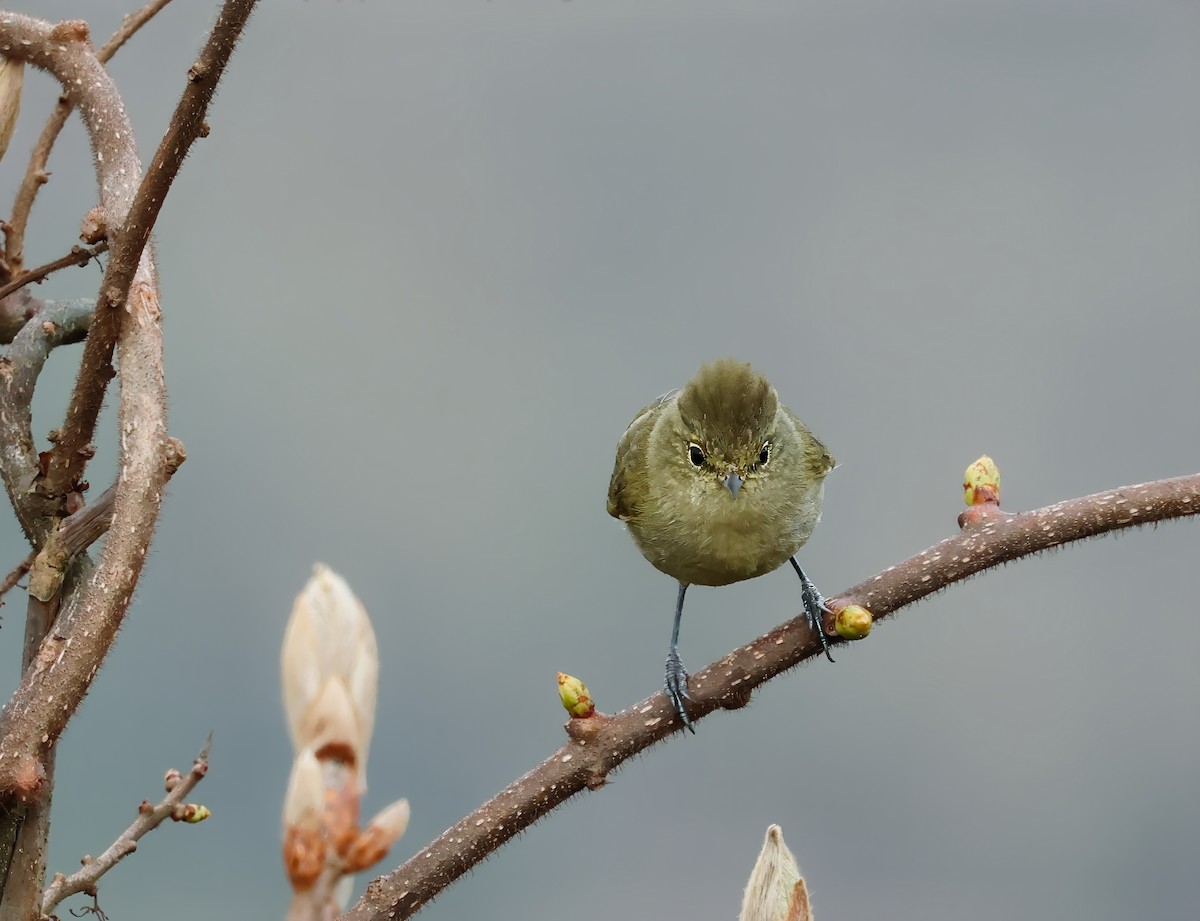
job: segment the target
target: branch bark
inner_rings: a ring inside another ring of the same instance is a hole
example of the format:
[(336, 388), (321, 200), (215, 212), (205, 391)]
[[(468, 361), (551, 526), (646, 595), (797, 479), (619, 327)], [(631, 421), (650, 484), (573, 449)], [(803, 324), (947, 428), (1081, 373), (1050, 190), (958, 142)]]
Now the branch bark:
[(137, 186), (140, 170), (127, 121), (111, 80), (86, 45), (86, 29), (74, 22), (54, 26), (14, 14), (0, 15), (0, 49), (52, 70), (79, 105), (94, 146), (104, 208), (112, 239), (111, 254), (71, 406), (46, 478), (45, 492), (52, 501), (72, 486), (82, 469), (105, 386), (112, 373), (112, 344), (118, 340), (121, 352), (120, 456), (112, 528), (95, 572), (82, 592), (71, 598), (0, 717), (0, 790), (22, 797), (36, 789), (40, 758), (52, 747), (86, 693), (121, 624), (143, 564), (171, 469), (172, 445), (166, 434), (166, 405), (156, 271), (146, 243), (167, 192), (192, 142), (204, 132), (203, 118), (218, 81), (255, 4), (254, 0), (227, 0), (203, 51), (188, 73), (188, 84), (144, 182)]
[[(394, 871), (372, 882), (359, 902), (341, 917), (341, 921), (398, 921), (409, 918), (447, 886), (523, 830), (579, 792), (604, 786), (609, 774), (628, 759), (683, 728), (663, 692), (659, 692), (613, 716), (599, 715), (567, 722), (569, 740), (551, 756), (452, 827)], [(952, 537), (844, 591), (829, 602), (834, 611), (854, 602), (869, 608), (877, 619), (971, 576), (995, 566), (1071, 542), (1117, 530), (1200, 513), (1200, 474), (1111, 490), (1015, 515), (997, 510)], [(737, 709), (748, 704), (752, 691), (775, 676), (822, 652), (820, 641), (802, 614), (690, 676), (690, 713), (694, 722), (718, 709)]]
[[(20, 275), (23, 264), (25, 230), (37, 193), (49, 176), (46, 170), (50, 153), (73, 108), (73, 101), (64, 93), (60, 97), (31, 152), (29, 163), (14, 202), (11, 219), (4, 227), (6, 238), (6, 260), (14, 278)], [(141, 9), (124, 17), (122, 24), (96, 55), (98, 61), (103, 65), (144, 25), (170, 0), (152, 0)]]

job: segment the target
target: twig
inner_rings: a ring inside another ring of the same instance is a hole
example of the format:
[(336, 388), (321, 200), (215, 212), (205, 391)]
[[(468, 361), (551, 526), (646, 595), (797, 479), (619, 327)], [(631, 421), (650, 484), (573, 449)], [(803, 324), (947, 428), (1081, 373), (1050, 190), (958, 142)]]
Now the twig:
[[(566, 800), (585, 789), (596, 789), (606, 784), (607, 776), (627, 759), (679, 731), (682, 726), (662, 691), (615, 715), (570, 720), (567, 727), (571, 738), (558, 751), (448, 830), (396, 870), (372, 882), (359, 902), (341, 917), (341, 921), (396, 921), (409, 918), (453, 881)], [(865, 605), (879, 618), (982, 571), (1031, 554), (1107, 532), (1200, 513), (1200, 474), (1111, 490), (1010, 517), (1001, 513), (847, 590), (829, 604), (835, 610), (851, 602)], [(689, 711), (694, 721), (718, 709), (736, 709), (748, 703), (751, 690), (823, 649), (803, 615), (780, 626), (691, 676)]]
[(108, 250), (107, 241), (102, 241), (91, 248), (85, 248), (77, 245), (66, 255), (22, 274), (15, 280), (0, 288), (0, 300), (29, 284), (39, 282), (55, 271), (72, 266), (85, 266), (94, 258)]
[[(48, 179), (46, 168), (51, 150), (73, 108), (73, 102), (64, 93), (59, 99), (30, 155), (30, 160), (15, 199), (10, 220), (4, 227), (6, 238), (6, 259), (15, 278), (20, 275), (24, 257), (23, 251), (25, 231), (35, 198), (40, 188)], [(141, 9), (124, 17), (122, 24), (95, 56), (101, 64), (106, 63), (129, 38), (167, 4), (170, 0), (153, 0)]]
[(97, 857), (86, 859), (81, 869), (70, 875), (56, 874), (51, 884), (46, 890), (42, 899), (41, 910), (42, 915), (50, 915), (61, 902), (72, 895), (83, 892), (94, 894), (98, 880), (124, 858), (136, 850), (138, 840), (172, 816), (176, 809), (206, 774), (208, 769), (208, 756), (211, 740), (210, 735), (188, 775), (178, 776), (176, 783), (156, 806), (145, 801), (139, 806), (137, 818), (106, 850)]
[(35, 558), (36, 554), (30, 554), (26, 559), (17, 565), (4, 579), (0, 584), (0, 599), (4, 595), (19, 583), (20, 579), (24, 577), (31, 567)]

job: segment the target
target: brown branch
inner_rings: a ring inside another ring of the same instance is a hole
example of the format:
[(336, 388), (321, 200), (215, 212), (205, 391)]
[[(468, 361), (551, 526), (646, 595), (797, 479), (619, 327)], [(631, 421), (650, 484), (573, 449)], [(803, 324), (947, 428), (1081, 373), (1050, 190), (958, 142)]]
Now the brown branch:
[(21, 329), (37, 312), (43, 305), (43, 300), (34, 297), (25, 289), (21, 289), (16, 292), (0, 300), (0, 343), (10, 343)]
[[(129, 209), (113, 210), (105, 204), (105, 220), (109, 227), (111, 255), (98, 300), (96, 317), (89, 335), (59, 444), (53, 452), (45, 485), (47, 496), (64, 495), (81, 475), (87, 459), (83, 450), (91, 441), (107, 385), (113, 374), (112, 361), (113, 349), (125, 315), (142, 316), (157, 329), (159, 308), (153, 257), (147, 246), (152, 229), (171, 186), (195, 140), (208, 133), (204, 119), (218, 83), (257, 0), (227, 0), (197, 61), (188, 69), (188, 83)], [(153, 385), (162, 368), (146, 367), (143, 382)], [(154, 366), (161, 362), (161, 346), (153, 357), (146, 356)], [(125, 350), (122, 367), (128, 367), (131, 357)]]
[[(27, 169), (17, 193), (10, 220), (4, 227), (6, 238), (6, 258), (14, 279), (20, 276), (24, 257), (23, 249), (26, 226), (37, 194), (43, 184), (48, 180), (49, 174), (46, 170), (50, 153), (74, 106), (73, 101), (63, 93), (48, 119), (32, 151)], [(170, 0), (153, 0), (141, 9), (124, 17), (122, 24), (95, 56), (101, 64), (107, 62), (136, 32), (167, 4)]]
[[(566, 725), (571, 738), (558, 751), (448, 830), (396, 870), (372, 882), (361, 900), (342, 916), (340, 921), (399, 921), (410, 917), (453, 881), (576, 793), (604, 786), (608, 775), (626, 760), (683, 728), (662, 691), (615, 715), (572, 720)], [(1112, 490), (1012, 516), (997, 510), (978, 524), (848, 589), (829, 603), (834, 610), (852, 602), (865, 605), (879, 618), (991, 567), (1070, 542), (1125, 528), (1200, 513), (1200, 474)], [(691, 719), (697, 720), (716, 710), (744, 707), (756, 687), (823, 650), (804, 615), (781, 625), (693, 675), (689, 683)]]
[[(128, 214), (141, 178), (141, 167), (131, 126), (116, 85), (91, 49), (86, 22), (72, 21), (54, 25), (18, 13), (0, 14), (0, 52), (23, 59), (52, 73), (59, 81), (69, 102), (78, 106), (91, 143), (100, 198), (100, 208), (109, 227), (120, 227)], [(139, 250), (129, 267), (128, 252), (123, 260), (110, 259), (64, 427), (65, 442), (52, 454), (50, 475), (40, 491), (53, 500), (62, 497), (73, 485), (83, 464), (78, 454), (89, 442), (108, 381), (113, 377), (112, 352), (121, 324), (122, 308), (136, 271), (136, 280), (145, 287), (157, 287), (152, 258)], [(64, 452), (75, 456), (65, 462)], [(113, 256), (120, 249), (118, 237)]]
[(30, 284), (40, 282), (55, 271), (72, 266), (85, 266), (94, 258), (108, 249), (107, 241), (102, 241), (90, 249), (79, 246), (73, 246), (71, 252), (64, 256), (22, 274), (19, 278), (0, 287), (0, 300), (16, 291)]
[[(111, 374), (111, 339), (118, 331), (121, 356), (120, 452), (112, 526), (88, 589), (71, 598), (0, 717), (0, 791), (26, 796), (37, 776), (38, 759), (53, 746), (91, 684), (121, 624), (145, 559), (170, 471), (173, 446), (167, 436), (161, 330), (155, 272), (146, 243), (166, 193), (191, 143), (203, 132), (203, 118), (218, 81), (254, 5), (254, 0), (227, 0), (204, 49), (188, 73), (189, 82), (167, 132), (129, 209), (124, 207), (124, 189), (106, 189), (104, 205), (109, 224), (111, 255), (72, 403), (46, 478), (49, 499), (73, 483), (82, 466), (77, 455), (88, 450), (106, 374)], [(42, 49), (44, 24), (16, 15), (0, 17), (0, 49), (29, 36), (34, 46), (23, 50), (34, 63), (56, 63), (64, 73), (70, 68)], [(88, 69), (75, 58), (86, 58), (81, 44), (61, 35), (56, 45), (74, 68)], [(93, 103), (89, 96), (80, 108), (86, 122)], [(99, 165), (102, 188), (109, 179), (106, 163)], [(136, 162), (129, 168), (133, 177), (140, 175)], [(109, 83), (101, 67), (99, 81)], [(104, 133), (120, 129), (110, 123)]]
[(139, 807), (137, 817), (102, 854), (93, 858), (85, 858), (82, 868), (69, 876), (57, 873), (42, 897), (41, 915), (49, 915), (63, 900), (77, 893), (95, 894), (98, 880), (124, 858), (136, 850), (138, 841), (145, 835), (176, 814), (176, 809), (207, 773), (210, 736), (187, 775), (179, 775), (174, 772), (167, 774), (174, 781), (165, 797), (155, 806), (145, 800)]
[(9, 591), (19, 583), (20, 579), (24, 577), (29, 571), (35, 559), (36, 554), (30, 554), (27, 558), (16, 566), (4, 579), (0, 584), (0, 600)]

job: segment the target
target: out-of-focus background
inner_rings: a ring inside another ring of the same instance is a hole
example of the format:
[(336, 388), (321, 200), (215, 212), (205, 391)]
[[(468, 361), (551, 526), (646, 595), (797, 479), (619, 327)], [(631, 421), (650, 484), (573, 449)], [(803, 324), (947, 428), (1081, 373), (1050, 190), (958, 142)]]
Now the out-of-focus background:
[[(403, 794), (414, 812), (392, 866), (555, 749), (564, 739), (554, 673), (582, 676), (603, 710), (616, 711), (659, 687), (676, 587), (644, 561), (603, 507), (615, 443), (636, 410), (717, 355), (750, 359), (838, 455), (823, 522), (800, 559), (829, 595), (953, 533), (964, 466), (986, 451), (999, 461), (1009, 510), (1197, 469), (1200, 314), (1200, 6), (1175, 2), (587, 2), (268, 2), (257, 13), (158, 225), (173, 433), (187, 446), (128, 625), (60, 749), (50, 871), (102, 849), (213, 730), (212, 771), (197, 795), (215, 814), (202, 827), (164, 827), (101, 885), (101, 907), (117, 920), (281, 917), (289, 895), (279, 866), (279, 809), (291, 757), (279, 700), (278, 649), (289, 606), (318, 559), (345, 575), (374, 617), (383, 663), (367, 812)], [(862, 643), (769, 684), (746, 711), (718, 716), (623, 768), (608, 787), (557, 811), (426, 908), (427, 918), (732, 918), (768, 823), (780, 823), (809, 880), (818, 918), (1196, 918), (1200, 756), (1199, 622), (1191, 608), (1200, 526), (1187, 521), (1091, 542), (990, 573), (905, 612)], [(148, 161), (218, 5), (194, 0), (170, 5), (112, 63)], [(689, 598), (681, 652), (693, 670), (801, 611), (796, 578), (786, 571)], [(75, 121), (56, 149), (28, 238), (30, 266), (66, 253), (95, 194), (84, 134)], [(45, 75), (30, 75), (17, 134), (0, 171), (2, 215), (57, 90)], [(14, 5), (47, 17), (85, 17), (103, 42), (132, 2), (36, 0)], [(37, 405), (40, 434), (58, 424), (78, 348), (55, 356)], [(24, 596), (7, 597), (0, 643), (5, 691), (16, 683)], [(34, 291), (41, 297), (95, 296), (99, 271), (63, 271)], [(111, 413), (91, 480), (101, 490), (115, 461)], [(11, 519), (0, 534), (4, 571), (26, 553)]]

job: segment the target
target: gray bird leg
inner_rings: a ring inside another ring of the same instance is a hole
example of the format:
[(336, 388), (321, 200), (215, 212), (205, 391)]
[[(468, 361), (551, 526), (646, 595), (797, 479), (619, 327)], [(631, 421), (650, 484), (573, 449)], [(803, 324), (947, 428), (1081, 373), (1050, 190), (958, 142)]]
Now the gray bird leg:
[(670, 648), (665, 667), (665, 692), (685, 727), (694, 734), (695, 730), (684, 703), (685, 699), (690, 699), (687, 690), (688, 676), (678, 653), (678, 639), (684, 600), (688, 585), (681, 582), (679, 586)]
[(802, 601), (810, 622), (820, 639), (824, 653), (830, 662), (834, 661), (831, 655), (826, 635), (823, 628), (823, 612), (828, 610), (826, 601), (803, 571), (793, 556), (790, 561), (802, 583)]

